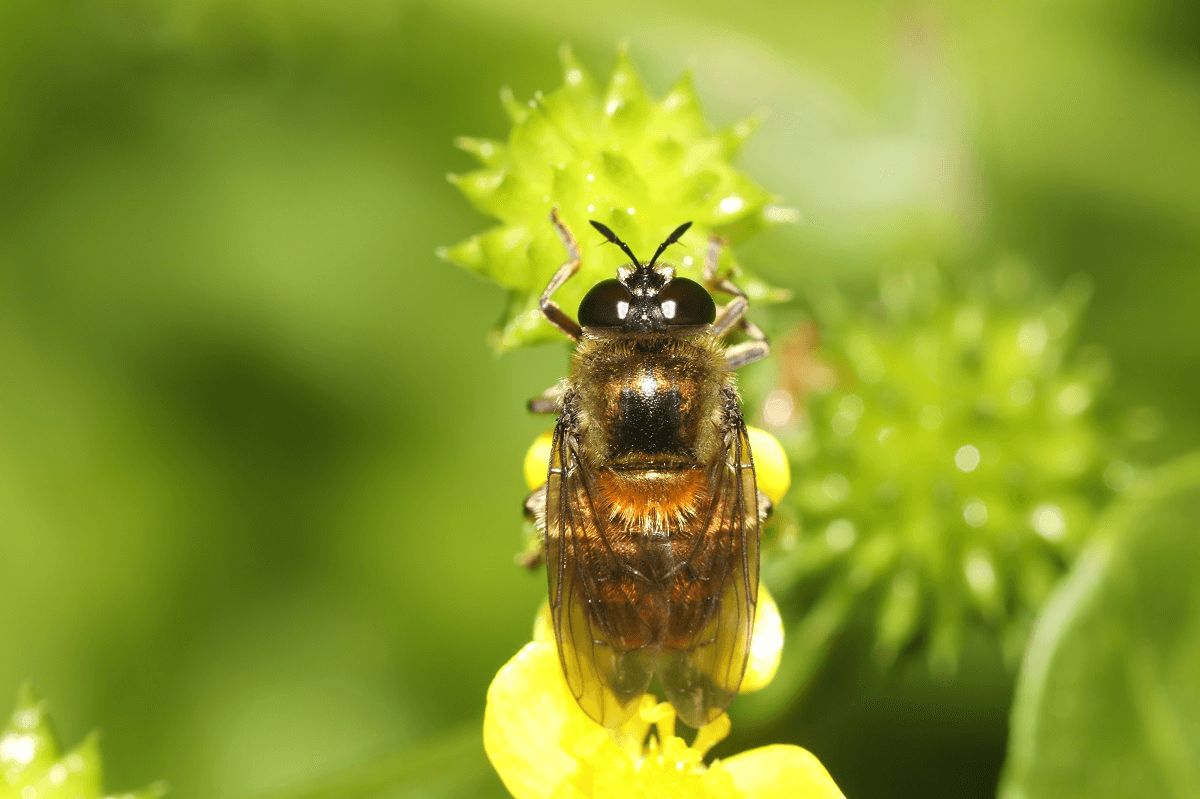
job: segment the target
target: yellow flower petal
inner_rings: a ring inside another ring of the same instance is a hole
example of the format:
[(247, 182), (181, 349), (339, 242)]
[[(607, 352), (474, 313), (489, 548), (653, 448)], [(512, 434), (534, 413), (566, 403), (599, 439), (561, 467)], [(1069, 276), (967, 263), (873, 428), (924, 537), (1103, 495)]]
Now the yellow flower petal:
[[(617, 730), (608, 730), (589, 719), (578, 706), (563, 680), (557, 652), (553, 641), (535, 641), (525, 646), (497, 675), (489, 689), (484, 721), (484, 748), (504, 784), (516, 799), (655, 799), (666, 796), (682, 799), (736, 799), (732, 778), (721, 769), (710, 770), (703, 765), (704, 748), (718, 742), (728, 731), (729, 721), (725, 715), (699, 733), (695, 748), (673, 734), (675, 715), (672, 707), (646, 695), (633, 719)], [(657, 726), (659, 735), (646, 738), (652, 726)]]
[(528, 487), (532, 491), (545, 484), (547, 480), (553, 434), (553, 431), (546, 431), (537, 438), (528, 450), (524, 460), (524, 472)]
[(701, 758), (713, 747), (728, 737), (732, 727), (732, 723), (728, 715), (723, 713), (707, 725), (698, 729), (692, 747)]
[(778, 606), (765, 585), (760, 584), (757, 609), (751, 643), (750, 654), (740, 691), (746, 693), (757, 691), (767, 686), (773, 679), (779, 667), (784, 643), (784, 630)]
[[(578, 763), (572, 752), (573, 747), (563, 747), (564, 738), (583, 739), (583, 730), (578, 730), (581, 721), (600, 729), (585, 716), (567, 690), (556, 650), (553, 642), (535, 641), (528, 644), (499, 671), (488, 690), (483, 733), (485, 751), (504, 784), (516, 799), (547, 799), (555, 795), (555, 789), (577, 771)], [(566, 736), (567, 731), (575, 731), (575, 736)]]
[(758, 488), (773, 502), (778, 504), (786, 494), (791, 482), (790, 468), (786, 453), (777, 439), (771, 433), (749, 425), (747, 431), (754, 462)]
[(556, 642), (552, 618), (550, 612), (548, 600), (542, 603), (535, 618), (533, 633), (533, 640), (536, 642), (547, 642), (556, 646)]
[(793, 745), (777, 744), (751, 750), (728, 758), (720, 764), (732, 777), (737, 790), (745, 796), (757, 799), (846, 799), (816, 757), (806, 750)]
[[(706, 768), (702, 759), (708, 749), (729, 733), (729, 719), (724, 715), (698, 732), (692, 746), (674, 734), (675, 713), (671, 706), (646, 695), (633, 719), (619, 729), (609, 730), (593, 722), (580, 709), (566, 686), (544, 610), (536, 625), (539, 638), (522, 649), (498, 674), (490, 687), (484, 722), (484, 748), (502, 780), (515, 799), (727, 799), (787, 797), (791, 799), (844, 799), (815, 757), (796, 746), (781, 745), (752, 750)], [(655, 726), (658, 733), (647, 736)]]

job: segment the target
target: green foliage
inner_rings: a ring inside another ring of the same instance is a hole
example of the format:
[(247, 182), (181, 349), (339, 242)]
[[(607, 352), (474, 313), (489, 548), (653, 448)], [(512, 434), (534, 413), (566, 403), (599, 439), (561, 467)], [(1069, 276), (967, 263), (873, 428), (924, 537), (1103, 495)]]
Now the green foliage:
[[(1011, 661), (1019, 657), (1034, 616), (1066, 565), (1090, 534), (1097, 504), (1110, 493), (1102, 480), (1113, 446), (1096, 421), (1094, 407), (1109, 378), (1103, 355), (1073, 348), (1087, 289), (1073, 282), (1055, 297), (1038, 290), (1024, 265), (1008, 259), (983, 274), (948, 275), (930, 266), (885, 274), (874, 300), (853, 300), (830, 290), (816, 300), (818, 345), (802, 336), (779, 342), (775, 382), (762, 408), (765, 422), (778, 424), (798, 479), (791, 495), (802, 529), (782, 536), (766, 576), (782, 592), (789, 592), (792, 611), (831, 631), (855, 609), (874, 616), (876, 659), (887, 665), (909, 647), (925, 650), (936, 673), (954, 670), (966, 628), (974, 623), (1000, 636)], [(1113, 472), (1122, 480), (1130, 467), (1120, 464)]]
[(104, 795), (111, 799), (156, 799), (166, 794), (163, 786), (155, 785), (134, 793), (111, 795), (103, 794), (101, 760), (97, 736), (93, 734), (64, 755), (50, 726), (44, 704), (28, 686), (20, 691), (10, 722), (0, 733), (0, 799), (95, 799)]
[(1200, 534), (1200, 455), (1193, 455), (1147, 475), (1100, 520), (1096, 540), (1083, 552), (1071, 574), (1049, 603), (1030, 642), (1017, 690), (1002, 799), (1124, 799), (1128, 797), (1200, 797)]
[[(743, 120), (722, 131), (715, 131), (702, 113), (690, 74), (685, 73), (661, 100), (652, 99), (623, 48), (607, 88), (601, 94), (584, 68), (565, 47), (562, 52), (565, 85), (547, 95), (537, 94), (528, 104), (518, 103), (507, 89), (501, 96), (513, 127), (506, 142), (463, 138), (457, 144), (481, 163), (481, 169), (449, 178), (477, 209), (502, 223), (438, 254), (510, 289), (509, 303), (493, 343), (501, 350), (559, 337), (538, 311), (538, 298), (555, 270), (567, 259), (564, 248), (547, 217), (553, 206), (580, 242), (584, 254), (581, 272), (558, 291), (556, 302), (573, 313), (585, 291), (629, 260), (615, 246), (597, 250), (590, 245), (600, 239), (586, 222), (592, 218), (609, 225), (640, 257), (648, 257), (669, 232), (686, 220), (695, 224), (668, 257), (681, 274), (698, 277), (710, 232), (735, 244), (765, 226), (794, 219), (794, 212), (775, 206), (773, 197), (728, 163), (757, 126), (757, 118)], [(754, 279), (741, 278), (742, 288), (755, 300), (781, 296)], [(729, 248), (722, 250), (722, 273), (740, 271)]]

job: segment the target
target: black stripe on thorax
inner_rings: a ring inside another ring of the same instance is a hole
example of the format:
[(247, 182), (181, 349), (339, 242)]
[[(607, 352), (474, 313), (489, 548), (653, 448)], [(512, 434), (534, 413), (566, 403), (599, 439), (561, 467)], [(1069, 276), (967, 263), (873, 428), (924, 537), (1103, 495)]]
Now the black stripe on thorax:
[(615, 457), (631, 453), (662, 454), (683, 454), (689, 449), (682, 437), (681, 398), (679, 390), (673, 386), (650, 393), (645, 393), (632, 388), (621, 389), (618, 417), (609, 440), (611, 455)]

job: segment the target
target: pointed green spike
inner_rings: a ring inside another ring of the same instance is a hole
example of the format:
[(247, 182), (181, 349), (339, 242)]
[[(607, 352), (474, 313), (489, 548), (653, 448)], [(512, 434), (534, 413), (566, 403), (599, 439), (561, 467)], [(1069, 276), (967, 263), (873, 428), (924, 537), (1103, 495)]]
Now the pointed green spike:
[(969, 599), (977, 612), (987, 621), (998, 622), (1003, 616), (1003, 599), (998, 576), (999, 572), (995, 557), (986, 547), (976, 547), (963, 557), (961, 565)]
[(648, 102), (647, 90), (631, 61), (627, 47), (622, 47), (619, 51), (613, 74), (605, 93), (604, 113), (611, 118), (619, 113), (628, 114), (632, 113), (640, 115), (645, 113)]
[(509, 154), (514, 167), (524, 167), (518, 171), (531, 183), (543, 184), (549, 180), (548, 166), (575, 158), (576, 152), (570, 141), (566, 140), (549, 116), (549, 110), (544, 101), (534, 101), (522, 123), (514, 127), (509, 139)]
[(96, 732), (91, 732), (80, 744), (60, 758), (34, 786), (34, 795), (51, 799), (71, 799), (101, 796), (103, 791), (99, 736)]
[(876, 637), (874, 656), (878, 664), (885, 668), (891, 666), (904, 648), (909, 644), (919, 630), (921, 608), (920, 582), (917, 575), (909, 569), (893, 575), (876, 618)]
[(44, 701), (31, 683), (25, 683), (20, 687), (14, 710), (7, 725), (0, 733), (0, 737), (12, 741), (9, 745), (0, 748), (0, 772), (12, 775), (24, 775), (22, 779), (35, 778), (60, 756), (59, 743), (50, 726)]
[(506, 86), (501, 88), (500, 93), (501, 102), (504, 109), (511, 122), (515, 125), (517, 125), (523, 122), (528, 113), (528, 108), (517, 101), (510, 87)]
[(726, 158), (731, 158), (739, 152), (744, 144), (761, 126), (765, 119), (765, 113), (760, 112), (744, 118), (733, 123), (721, 133)]
[(674, 110), (698, 106), (699, 102), (695, 92), (694, 75), (690, 67), (682, 72), (659, 104), (667, 110)]
[(940, 604), (943, 612), (934, 625), (929, 646), (928, 665), (931, 674), (941, 679), (951, 679), (957, 674), (963, 639), (963, 619), (960, 613), (960, 606), (956, 603), (951, 604), (944, 601)]
[(562, 66), (564, 84), (568, 87), (573, 87), (589, 91), (593, 90), (594, 83), (590, 74), (574, 54), (569, 44), (564, 43), (559, 50), (559, 55)]
[(481, 165), (492, 166), (502, 161), (506, 153), (506, 145), (498, 140), (460, 136), (455, 139), (455, 145), (460, 149), (470, 154), (478, 160)]
[(484, 257), (479, 236), (475, 235), (453, 246), (438, 248), (437, 252), (438, 256), (471, 270), (482, 271), (484, 264)]
[[(0, 796), (36, 797), (40, 799), (97, 799), (103, 795), (99, 734), (92, 733), (66, 754), (60, 755), (58, 744), (51, 731), (44, 703), (28, 683), (19, 690), (15, 709), (10, 723), (0, 734)], [(166, 793), (163, 785), (157, 784), (135, 793), (122, 794), (119, 799), (156, 799)]]
[[(479, 238), (479, 245), (481, 249), (480, 273), (502, 285), (514, 288), (531, 283), (539, 283), (543, 285), (548, 278), (534, 277), (530, 262), (530, 247), (533, 239), (528, 229), (522, 226), (510, 225), (501, 225), (484, 232)], [(495, 271), (495, 266), (503, 263), (507, 268), (505, 272)]]
[(109, 799), (161, 799), (169, 794), (169, 785), (163, 781), (158, 781), (138, 791), (134, 792), (124, 793), (107, 798)]
[(467, 198), (478, 207), (487, 207), (491, 198), (504, 182), (507, 172), (504, 168), (476, 170), (462, 175), (454, 175), (450, 177), (450, 182), (460, 189)]
[(656, 131), (676, 138), (685, 139), (709, 135), (711, 127), (705, 118), (695, 90), (693, 74), (690, 69), (683, 72), (657, 106)]
[(475, 171), (462, 175), (448, 175), (448, 180), (459, 189), (468, 200), (478, 209), (485, 213), (497, 214), (500, 201), (500, 194), (506, 178), (506, 171), (502, 169), (484, 169)]
[(481, 169), (456, 177), (451, 181), (478, 210), (501, 219), (511, 219), (527, 206), (536, 192), (523, 178), (508, 168)]
[(43, 700), (32, 682), (28, 681), (19, 686), (14, 711), (14, 716), (20, 714), (28, 717), (31, 713), (40, 719), (44, 714), (44, 705)]
[[(799, 224), (803, 219), (802, 215), (797, 209), (779, 205), (773, 201), (762, 208), (761, 214), (762, 222), (767, 226)], [(775, 201), (781, 199), (776, 196)]]

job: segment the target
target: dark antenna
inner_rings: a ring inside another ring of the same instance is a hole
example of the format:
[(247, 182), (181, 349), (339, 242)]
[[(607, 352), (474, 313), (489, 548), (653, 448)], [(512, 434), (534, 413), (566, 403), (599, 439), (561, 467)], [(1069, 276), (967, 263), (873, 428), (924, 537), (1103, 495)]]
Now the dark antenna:
[(591, 225), (599, 231), (608, 241), (617, 245), (630, 257), (636, 266), (641, 267), (642, 265), (638, 259), (627, 245), (617, 237), (615, 233), (609, 228), (603, 224), (594, 220), (589, 220)]
[(669, 246), (677, 242), (680, 237), (692, 226), (692, 221), (684, 223), (674, 230), (670, 235), (658, 248), (647, 266), (653, 266), (657, 259), (665, 250)]

